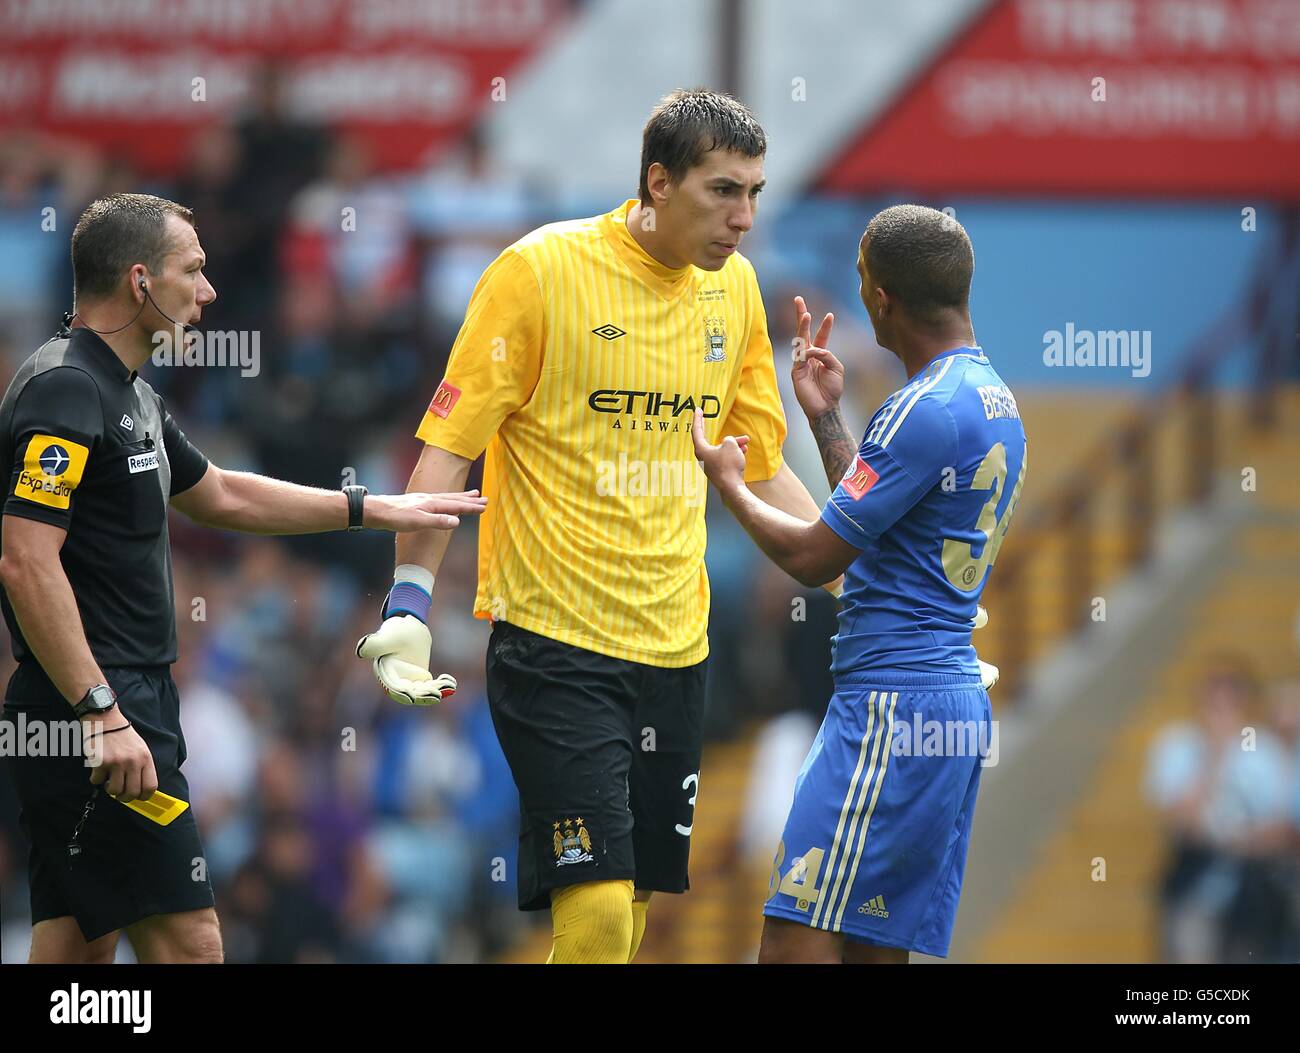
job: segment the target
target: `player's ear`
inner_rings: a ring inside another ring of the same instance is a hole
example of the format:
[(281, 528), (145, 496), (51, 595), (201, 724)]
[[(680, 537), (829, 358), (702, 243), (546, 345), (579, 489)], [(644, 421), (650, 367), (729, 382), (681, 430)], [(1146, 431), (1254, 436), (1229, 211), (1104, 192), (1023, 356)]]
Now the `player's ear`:
[(655, 205), (661, 205), (668, 200), (671, 190), (671, 177), (665, 166), (659, 162), (652, 162), (647, 171), (647, 186)]
[(135, 264), (128, 271), (128, 283), (133, 299), (143, 300), (145, 296), (145, 291), (148, 281), (148, 277), (145, 267), (141, 264)]

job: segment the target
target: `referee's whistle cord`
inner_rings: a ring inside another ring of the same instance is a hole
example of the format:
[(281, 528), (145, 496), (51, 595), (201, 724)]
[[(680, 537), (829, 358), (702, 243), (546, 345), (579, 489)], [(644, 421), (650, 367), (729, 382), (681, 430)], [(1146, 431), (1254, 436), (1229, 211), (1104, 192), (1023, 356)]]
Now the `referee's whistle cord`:
[(82, 814), (74, 830), (70, 841), (68, 845), (69, 865), (80, 856), (82, 849), (79, 843), (79, 839), (83, 828), (94, 810), (101, 786), (95, 785), (92, 789)]

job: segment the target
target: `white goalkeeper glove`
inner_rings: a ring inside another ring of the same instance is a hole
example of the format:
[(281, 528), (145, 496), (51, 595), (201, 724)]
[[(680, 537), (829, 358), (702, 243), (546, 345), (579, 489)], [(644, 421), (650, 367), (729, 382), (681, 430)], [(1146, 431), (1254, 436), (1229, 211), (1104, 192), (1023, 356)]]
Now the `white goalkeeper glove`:
[(998, 667), (977, 658), (977, 662), (980, 669), (982, 687), (986, 691), (992, 688), (997, 682), (1000, 676), (1000, 671)]
[[(997, 666), (990, 664), (976, 658), (980, 669), (982, 688), (987, 691), (996, 684), (1000, 676), (1000, 672)], [(988, 615), (986, 609), (978, 605), (973, 627), (976, 631), (988, 623)]]
[[(453, 694), (458, 686), (451, 674), (442, 673), (435, 677), (429, 670), (432, 640), (429, 628), (420, 618), (408, 613), (395, 613), (385, 618), (378, 630), (362, 638), (357, 645), (358, 657), (372, 660), (374, 675), (389, 697), (399, 703), (409, 705), (432, 705)], [(432, 575), (421, 568), (398, 567), (394, 580), (399, 584), (414, 581), (427, 594), (432, 594)], [(428, 595), (422, 601), (428, 603)]]

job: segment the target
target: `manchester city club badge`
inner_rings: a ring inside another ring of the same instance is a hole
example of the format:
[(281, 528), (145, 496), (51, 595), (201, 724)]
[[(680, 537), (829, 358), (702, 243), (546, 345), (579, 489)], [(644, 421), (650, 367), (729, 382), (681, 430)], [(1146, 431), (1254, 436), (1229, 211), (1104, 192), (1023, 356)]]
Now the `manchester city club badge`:
[(553, 849), (556, 859), (556, 866), (560, 866), (592, 861), (590, 834), (584, 824), (584, 820), (580, 817), (575, 820), (566, 818), (560, 822), (553, 823)]
[(714, 362), (725, 361), (726, 332), (724, 319), (716, 317), (710, 317), (705, 320), (706, 347), (705, 362)]

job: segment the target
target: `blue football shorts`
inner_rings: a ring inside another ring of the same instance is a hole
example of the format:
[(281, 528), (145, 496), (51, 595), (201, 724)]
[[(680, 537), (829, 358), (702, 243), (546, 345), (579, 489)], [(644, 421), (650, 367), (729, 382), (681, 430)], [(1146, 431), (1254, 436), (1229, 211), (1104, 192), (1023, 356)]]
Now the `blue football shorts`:
[(793, 802), (775, 858), (764, 914), (835, 932), (863, 942), (946, 957), (960, 894), (983, 760), (996, 760), (996, 731), (987, 694), (975, 676), (876, 671), (839, 677), (826, 715), (796, 781)]

